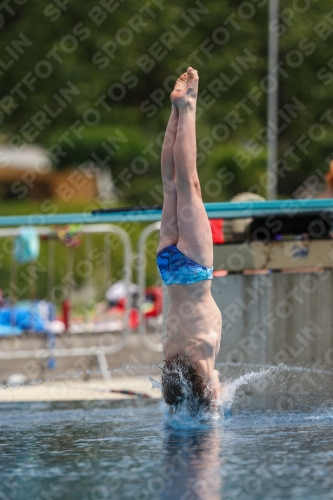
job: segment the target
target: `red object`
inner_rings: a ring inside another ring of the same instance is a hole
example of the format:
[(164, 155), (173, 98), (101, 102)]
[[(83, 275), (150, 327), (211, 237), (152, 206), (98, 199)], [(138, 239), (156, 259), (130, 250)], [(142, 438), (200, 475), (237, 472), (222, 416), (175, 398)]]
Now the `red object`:
[(67, 330), (69, 329), (70, 321), (70, 308), (71, 308), (69, 299), (65, 299), (63, 302), (63, 319), (62, 319), (65, 326), (65, 330)]
[(224, 244), (225, 242), (224, 234), (223, 229), (223, 219), (210, 219), (209, 221), (212, 233), (213, 243), (216, 244)]
[(153, 309), (145, 313), (145, 317), (154, 317), (158, 316), (162, 313), (163, 301), (163, 293), (161, 288), (159, 287), (147, 287), (145, 292), (146, 296), (153, 299), (153, 305), (154, 303)]
[[(130, 308), (129, 313), (128, 321), (128, 325), (131, 329), (135, 329), (138, 328), (139, 324), (139, 313), (138, 309), (132, 308)], [(108, 309), (108, 312), (112, 314), (118, 315), (122, 317), (124, 316), (126, 301), (126, 299), (121, 299), (118, 305), (117, 306), (113, 306)]]
[[(144, 313), (145, 318), (150, 317), (155, 317), (159, 316), (162, 312), (163, 302), (163, 293), (161, 287), (147, 287), (145, 290), (146, 301), (151, 302), (152, 306), (150, 310)], [(130, 328), (134, 330), (138, 328), (139, 324), (139, 309), (132, 307), (129, 312), (129, 318), (128, 323)], [(113, 306), (108, 310), (113, 313), (123, 315), (126, 307), (126, 298), (122, 298), (118, 300), (118, 301), (116, 306)]]
[(108, 309), (108, 312), (113, 314), (122, 315), (124, 312), (124, 307), (117, 306), (113, 306)]
[(139, 313), (138, 309), (132, 308), (131, 308), (129, 312), (129, 326), (131, 329), (135, 329), (138, 328), (139, 324)]
[(123, 310), (125, 310), (126, 306), (126, 297), (125, 297), (118, 299), (117, 307), (118, 307)]

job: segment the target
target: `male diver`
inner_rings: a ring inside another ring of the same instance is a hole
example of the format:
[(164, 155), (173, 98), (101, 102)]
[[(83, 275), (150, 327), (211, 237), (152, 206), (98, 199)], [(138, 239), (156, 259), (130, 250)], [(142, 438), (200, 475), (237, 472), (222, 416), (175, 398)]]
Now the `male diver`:
[(172, 109), (163, 144), (161, 159), (161, 169), (164, 197), (159, 244), (157, 251), (157, 264), (162, 280), (168, 287), (170, 303), (166, 321), (167, 336), (164, 346), (165, 361), (162, 370), (162, 393), (166, 403), (176, 408), (186, 400), (197, 408), (215, 408), (220, 392), (218, 373), (214, 368), (215, 360), (220, 348), (222, 321), (221, 313), (211, 294), (211, 282), (213, 275), (213, 250), (212, 235), (207, 215), (202, 201), (200, 185), (196, 165), (196, 126), (195, 121), (198, 86), (198, 72), (190, 67), (179, 77), (171, 94)]

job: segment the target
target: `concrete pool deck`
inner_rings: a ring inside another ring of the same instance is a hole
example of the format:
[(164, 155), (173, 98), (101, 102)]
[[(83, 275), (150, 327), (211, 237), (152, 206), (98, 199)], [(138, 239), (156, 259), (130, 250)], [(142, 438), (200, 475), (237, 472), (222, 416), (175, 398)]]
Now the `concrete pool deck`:
[[(7, 402), (40, 402), (73, 401), (82, 401), (136, 399), (135, 395), (113, 393), (109, 390), (126, 390), (135, 392), (145, 394), (152, 398), (157, 399), (161, 397), (161, 391), (158, 389), (153, 389), (148, 375), (143, 376), (121, 377), (116, 377), (107, 382), (101, 379), (91, 379), (87, 381), (77, 380), (74, 379), (44, 382), (31, 385), (0, 387), (0, 403)], [(154, 379), (157, 379), (156, 375), (152, 375)]]

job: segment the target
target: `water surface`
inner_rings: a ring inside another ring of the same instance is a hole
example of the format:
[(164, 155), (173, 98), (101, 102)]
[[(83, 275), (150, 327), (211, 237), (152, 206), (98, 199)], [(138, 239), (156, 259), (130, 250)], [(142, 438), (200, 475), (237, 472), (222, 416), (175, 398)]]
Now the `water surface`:
[(333, 409), (313, 408), (307, 411), (237, 410), (234, 415), (191, 427), (174, 424), (166, 419), (159, 401), (133, 401), (116, 402), (56, 403), (6, 403), (0, 405), (0, 498), (22, 500), (72, 499), (76, 500), (125, 499), (146, 500), (150, 499), (177, 500), (216, 499), (233, 500), (245, 499), (262, 500), (295, 499), (310, 500), (333, 499)]

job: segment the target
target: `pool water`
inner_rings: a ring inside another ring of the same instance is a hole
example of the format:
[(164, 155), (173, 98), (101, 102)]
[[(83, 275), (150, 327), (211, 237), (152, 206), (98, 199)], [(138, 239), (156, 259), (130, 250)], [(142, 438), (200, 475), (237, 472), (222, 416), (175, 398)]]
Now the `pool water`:
[(239, 409), (232, 415), (193, 426), (180, 425), (169, 420), (161, 402), (134, 400), (72, 403), (8, 403), (0, 405), (0, 499), (35, 500), (69, 499), (74, 500), (132, 499), (139, 500), (157, 499), (180, 500), (240, 500), (245, 499), (262, 500), (295, 499), (310, 500), (333, 499), (333, 409), (323, 408), (287, 411)]

